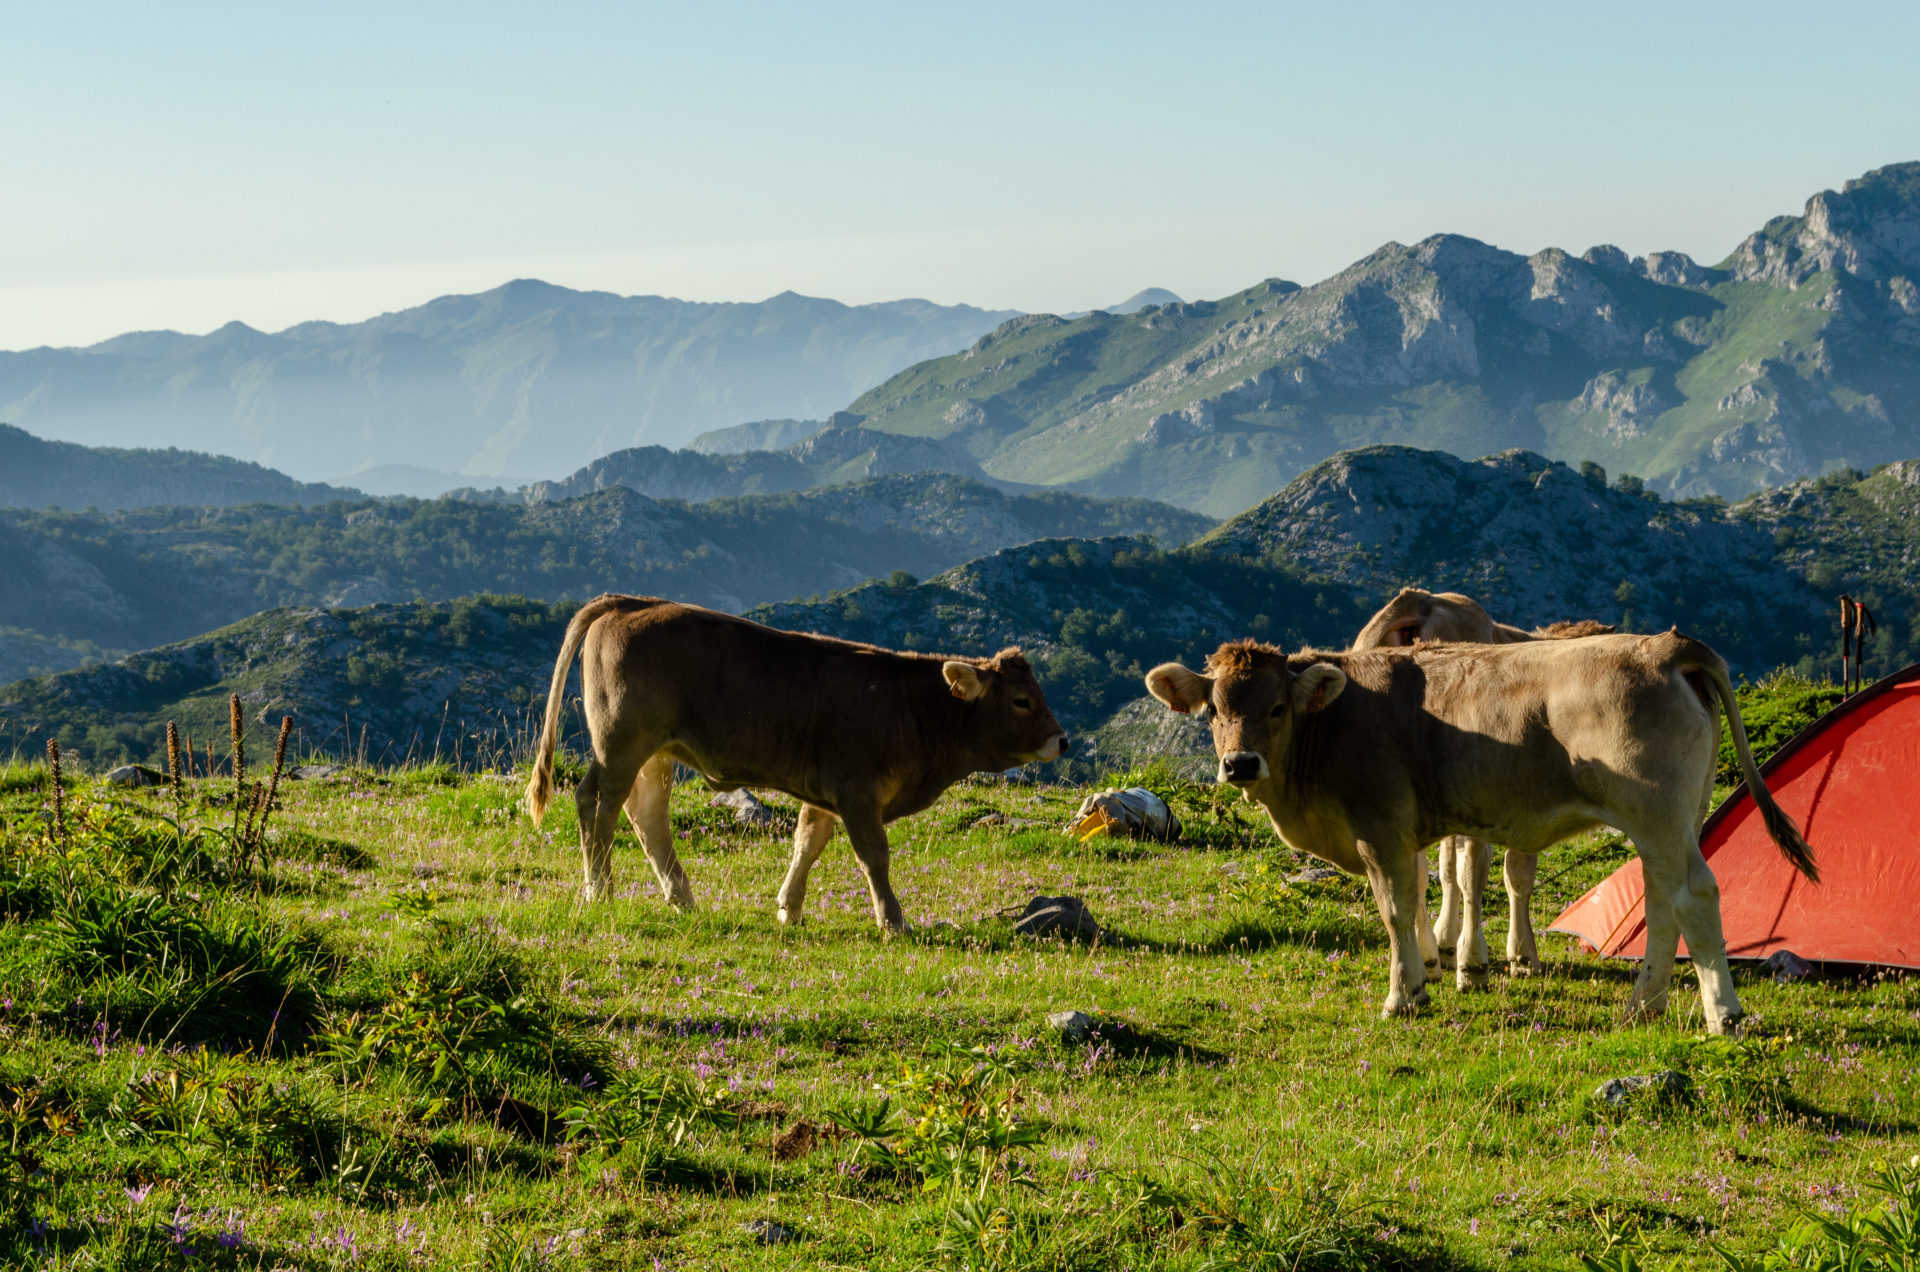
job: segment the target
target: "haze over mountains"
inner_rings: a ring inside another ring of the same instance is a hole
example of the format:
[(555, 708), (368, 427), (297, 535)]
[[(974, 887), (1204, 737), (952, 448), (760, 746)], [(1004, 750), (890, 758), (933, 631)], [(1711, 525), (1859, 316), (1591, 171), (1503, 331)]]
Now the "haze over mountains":
[(704, 431), (765, 417), (821, 418), (899, 369), (963, 346), (1011, 313), (909, 300), (858, 306), (786, 293), (756, 304), (713, 304), (572, 290), (522, 279), (479, 295), (449, 296), (357, 324), (305, 323), (274, 334), (233, 323), (202, 337), (168, 332), (131, 333), (87, 348), (0, 352), (0, 418), (48, 437), (104, 446), (188, 447), (264, 463), (307, 479), (339, 479), (370, 465), (406, 465), (512, 484), (561, 474), (608, 452), (644, 442), (680, 446)]
[[(1732, 497), (1839, 466), (1866, 467), (1920, 453), (1920, 162), (1883, 167), (1765, 224), (1714, 266), (1668, 251), (1636, 259), (1608, 246), (1522, 256), (1453, 234), (1387, 246), (1310, 288), (1273, 278), (1222, 300), (1186, 302), (1153, 288), (1109, 309), (1067, 319), (907, 301), (853, 307), (786, 293), (756, 305), (714, 305), (576, 291), (527, 280), (346, 326), (311, 322), (271, 336), (234, 324), (203, 337), (136, 333), (86, 349), (0, 353), (0, 416), (46, 436), (113, 445), (187, 445), (273, 465), (301, 477), (338, 479), (372, 465), (362, 484), (377, 492), (547, 482), (622, 451), (649, 493), (700, 496), (757, 489), (750, 474), (791, 464), (750, 458), (805, 443), (813, 424), (846, 407), (840, 423), (916, 441), (937, 467), (1006, 483), (1155, 498), (1221, 517), (1240, 511), (1335, 451), (1375, 443), (1411, 444), (1471, 457), (1513, 447), (1641, 475), (1662, 492)], [(698, 453), (747, 458), (716, 468), (671, 457), (705, 434)], [(848, 455), (887, 445), (839, 442)], [(743, 486), (712, 473), (748, 472)]]

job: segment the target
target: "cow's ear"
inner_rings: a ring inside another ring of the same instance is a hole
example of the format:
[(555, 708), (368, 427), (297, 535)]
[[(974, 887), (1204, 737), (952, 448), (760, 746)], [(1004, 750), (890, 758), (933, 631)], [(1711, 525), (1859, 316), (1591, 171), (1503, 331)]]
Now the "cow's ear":
[(978, 668), (971, 664), (959, 661), (945, 661), (941, 670), (953, 696), (965, 701), (976, 701), (986, 692), (986, 685)]
[(1149, 692), (1175, 712), (1185, 714), (1196, 712), (1205, 713), (1209, 708), (1213, 683), (1208, 677), (1201, 675), (1178, 663), (1167, 663), (1156, 667), (1146, 675), (1145, 682)]
[(1292, 692), (1292, 703), (1295, 710), (1304, 713), (1322, 710), (1341, 694), (1347, 684), (1347, 675), (1337, 667), (1327, 663), (1315, 663), (1304, 669), (1294, 681)]

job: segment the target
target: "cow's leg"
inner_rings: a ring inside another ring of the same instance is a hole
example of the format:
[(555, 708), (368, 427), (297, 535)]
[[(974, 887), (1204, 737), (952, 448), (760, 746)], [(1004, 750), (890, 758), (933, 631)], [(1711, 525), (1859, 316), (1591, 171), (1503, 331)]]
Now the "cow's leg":
[(1460, 845), (1465, 837), (1447, 836), (1440, 840), (1437, 849), (1442, 897), (1440, 910), (1434, 924), (1439, 970), (1455, 970), (1462, 921), (1463, 905), (1457, 882), (1457, 860)]
[(1377, 847), (1363, 840), (1356, 845), (1367, 866), (1369, 880), (1390, 941), (1390, 983), (1382, 1011), (1383, 1016), (1413, 1015), (1430, 1005), (1418, 931), (1424, 916), (1425, 873), (1418, 868), (1425, 855), (1413, 844)]
[[(1415, 868), (1421, 877), (1421, 912), (1413, 924), (1413, 934), (1421, 943), (1421, 973), (1433, 984), (1440, 984), (1440, 940), (1434, 936), (1434, 923), (1427, 911), (1427, 883), (1428, 877), (1427, 850), (1424, 846), (1415, 860)], [(1446, 914), (1446, 887), (1440, 888), (1440, 911)]]
[(1461, 897), (1460, 941), (1456, 983), (1461, 992), (1487, 989), (1490, 955), (1485, 935), (1484, 899), (1491, 866), (1492, 846), (1483, 840), (1461, 836), (1454, 838), (1457, 846), (1453, 861), (1456, 871), (1455, 888)]
[(678, 858), (671, 835), (669, 807), (674, 761), (666, 754), (656, 754), (643, 765), (625, 804), (626, 811), (650, 861), (664, 897), (677, 909), (692, 909), (695, 903), (689, 880)]
[(908, 930), (900, 907), (889, 880), (890, 850), (883, 821), (877, 809), (869, 807), (852, 807), (842, 804), (840, 812), (860, 868), (868, 884), (876, 921), (881, 928), (890, 933), (901, 933)]
[(617, 759), (605, 763), (596, 758), (589, 762), (586, 775), (576, 789), (575, 794), (585, 871), (584, 895), (587, 901), (609, 899), (613, 895), (612, 845), (618, 826), (618, 818), (640, 767), (636, 761)]
[(1677, 916), (1673, 904), (1673, 879), (1661, 880), (1646, 853), (1642, 850), (1643, 886), (1643, 911), (1646, 928), (1644, 957), (1624, 1019), (1625, 1023), (1658, 1018), (1665, 1013), (1679, 936)]
[(809, 872), (831, 838), (838, 819), (831, 812), (803, 803), (794, 837), (794, 848), (789, 870), (778, 895), (778, 919), (784, 926), (802, 922)]
[(1531, 906), (1538, 863), (1538, 854), (1507, 851), (1503, 859), (1503, 877), (1509, 901), (1510, 914), (1507, 950), (1510, 975), (1533, 976), (1541, 969), (1531, 917)]
[[(1690, 830), (1635, 841), (1641, 856), (1647, 897), (1650, 903), (1656, 886), (1665, 894), (1680, 935), (1685, 937), (1698, 981), (1706, 1027), (1711, 1034), (1734, 1034), (1743, 1016), (1731, 976), (1723, 935), (1719, 887)], [(1649, 956), (1652, 952), (1652, 924), (1649, 920)]]

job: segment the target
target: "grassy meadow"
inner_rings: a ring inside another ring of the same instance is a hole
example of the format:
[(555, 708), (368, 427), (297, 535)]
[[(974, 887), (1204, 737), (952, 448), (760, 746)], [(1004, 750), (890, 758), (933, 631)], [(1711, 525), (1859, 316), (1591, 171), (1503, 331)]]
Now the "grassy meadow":
[[(69, 779), (56, 811), (46, 768), (13, 763), (0, 785), (0, 1260), (29, 1267), (634, 1269), (839, 1268), (1261, 1269), (1723, 1266), (1715, 1242), (1752, 1267), (1818, 1266), (1808, 1251), (1854, 1250), (1853, 1267), (1914, 1267), (1920, 1188), (1906, 1162), (1920, 1147), (1920, 981), (1885, 975), (1785, 985), (1737, 972), (1753, 1028), (1741, 1041), (1705, 1041), (1684, 964), (1666, 1022), (1619, 1028), (1633, 970), (1542, 937), (1548, 974), (1465, 996), (1445, 982), (1422, 1019), (1382, 1021), (1386, 942), (1362, 880), (1286, 883), (1301, 866), (1231, 793), (1147, 773), (1187, 821), (1186, 843), (1077, 842), (1060, 830), (1085, 791), (1044, 785), (965, 784), (893, 830), (894, 882), (915, 932), (884, 939), (843, 835), (815, 867), (806, 927), (783, 931), (772, 912), (787, 853), (782, 828), (746, 829), (696, 779), (675, 789), (675, 831), (701, 905), (685, 915), (663, 905), (631, 830), (622, 826), (619, 898), (585, 909), (570, 798), (536, 829), (518, 807), (521, 777), (431, 766), (284, 783), (265, 834), (238, 829), (228, 777), (137, 791)], [(1593, 835), (1548, 853), (1540, 871), (1539, 925), (1631, 852), (1616, 835)], [(1081, 896), (1108, 932), (1097, 944), (1015, 935), (1007, 913), (1040, 893)], [(1593, 1096), (1605, 1079), (1670, 1070), (1684, 1080), (1613, 1109)], [(1091, 1037), (1066, 1040), (1045, 1018), (1068, 1009), (1094, 1017)], [(1880, 1256), (1865, 1225), (1888, 1200), (1876, 1187), (1900, 1189)], [(1492, 944), (1503, 950), (1506, 904), (1494, 886)]]

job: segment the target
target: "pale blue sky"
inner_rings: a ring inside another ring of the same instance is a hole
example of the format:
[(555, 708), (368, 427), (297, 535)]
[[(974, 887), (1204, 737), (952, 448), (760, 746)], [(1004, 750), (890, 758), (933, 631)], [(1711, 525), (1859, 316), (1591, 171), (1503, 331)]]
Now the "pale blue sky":
[(1085, 309), (1157, 284), (1191, 297), (1220, 295), (1272, 274), (1312, 283), (1386, 240), (1457, 230), (1521, 251), (1613, 241), (1633, 252), (1675, 247), (1716, 260), (1767, 218), (1876, 165), (1920, 157), (1920, 94), (1912, 86), (1920, 7), (1910, 4), (1013, 4), (919, 5), (260, 4), (0, 4), (0, 346), (86, 342), (138, 327), (203, 331), (234, 317), (271, 330), (311, 316), (345, 321), (530, 274), (573, 286), (719, 300), (759, 299), (787, 288), (858, 302), (909, 296), (1024, 309)]

